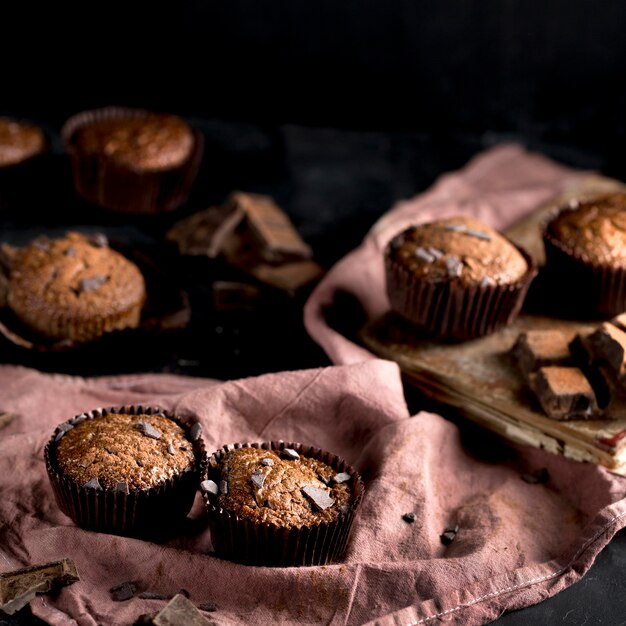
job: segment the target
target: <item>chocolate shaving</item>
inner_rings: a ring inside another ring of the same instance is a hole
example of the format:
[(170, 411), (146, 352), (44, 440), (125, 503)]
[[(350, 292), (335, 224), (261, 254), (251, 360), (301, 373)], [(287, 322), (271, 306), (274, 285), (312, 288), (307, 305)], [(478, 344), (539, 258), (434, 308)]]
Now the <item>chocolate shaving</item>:
[(489, 241), (491, 240), (491, 236), (488, 233), (481, 231), (470, 229), (468, 229), (464, 231), (466, 235), (469, 235), (477, 238), (482, 240)]
[(445, 230), (455, 232), (464, 232), (468, 229), (465, 225), (461, 224), (449, 224), (444, 227)]
[(167, 452), (171, 455), (175, 455), (175, 449), (172, 443), (168, 443), (166, 448)]
[(281, 453), (281, 457), (284, 459), (291, 460), (298, 460), (300, 459), (300, 455), (293, 449), (289, 448), (284, 448)]
[(454, 278), (460, 276), (462, 269), (463, 265), (461, 261), (457, 258), (453, 256), (449, 256), (451, 257), (446, 258), (444, 262), (447, 271), (450, 278)]
[(436, 260), (436, 257), (434, 256), (424, 248), (419, 247), (415, 249), (414, 253), (417, 258), (427, 263), (431, 263)]
[(144, 436), (157, 440), (161, 439), (161, 432), (152, 425), (151, 423), (143, 421), (139, 421), (135, 424), (135, 428), (141, 431)]
[(332, 478), (332, 482), (335, 484), (340, 484), (348, 482), (351, 478), (351, 475), (345, 472), (341, 472), (337, 474)]
[(200, 487), (203, 493), (212, 495), (216, 496), (219, 492), (219, 487), (214, 481), (209, 479), (201, 482)]
[(416, 515), (412, 512), (408, 512), (404, 514), (403, 513), (402, 518), (403, 520), (408, 523), (414, 523), (416, 519)]
[(438, 248), (430, 247), (426, 249), (434, 258), (436, 260), (444, 256), (444, 252)]
[(267, 476), (260, 470), (258, 470), (251, 475), (250, 479), (253, 485), (259, 489), (261, 489)]
[(97, 276), (86, 278), (81, 279), (78, 287), (77, 294), (85, 293), (97, 290), (101, 286), (108, 281), (108, 276), (101, 275), (97, 275)]
[(222, 495), (227, 495), (228, 493), (228, 482), (225, 480), (221, 480), (219, 484), (219, 490)]
[(127, 581), (113, 587), (109, 590), (112, 600), (119, 602), (126, 601), (132, 598), (135, 594), (137, 589), (135, 584), (131, 581)]
[(179, 593), (160, 611), (156, 615), (151, 618), (151, 623), (155, 626), (208, 626), (210, 623), (190, 601), (183, 595)]
[(114, 489), (114, 491), (118, 493), (122, 493), (128, 495), (129, 493), (129, 487), (127, 482), (122, 481), (117, 483)]
[(102, 490), (102, 488), (97, 477), (95, 477), (86, 482), (83, 486), (83, 488), (88, 489)]
[(266, 466), (273, 466), (274, 464), (274, 463), (273, 459), (269, 458), (263, 458), (261, 461), (261, 465)]
[(202, 432), (202, 426), (200, 422), (195, 422), (191, 427), (189, 431), (189, 439), (194, 442), (198, 440), (199, 439)]
[(549, 474), (547, 468), (543, 468), (533, 473), (528, 473), (521, 475), (521, 479), (525, 482), (529, 484), (542, 484), (546, 483), (549, 479)]
[(310, 500), (319, 511), (322, 511), (328, 508), (334, 504), (334, 499), (330, 497), (327, 491), (308, 485), (301, 489), (302, 493)]
[(38, 594), (48, 593), (64, 586), (70, 585), (79, 580), (75, 565), (69, 558), (63, 560), (29, 566), (0, 574), (0, 614), (12, 615), (24, 607)]

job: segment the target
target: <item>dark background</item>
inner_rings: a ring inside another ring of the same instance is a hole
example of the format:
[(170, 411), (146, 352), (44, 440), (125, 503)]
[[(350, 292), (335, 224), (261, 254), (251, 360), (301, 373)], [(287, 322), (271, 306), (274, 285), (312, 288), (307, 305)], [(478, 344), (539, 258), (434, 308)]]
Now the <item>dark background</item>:
[[(114, 103), (182, 114), (204, 131), (207, 155), (189, 204), (179, 215), (218, 201), (234, 188), (271, 193), (287, 211), (326, 268), (358, 243), (372, 223), (397, 200), (422, 191), (441, 173), (459, 167), (478, 150), (501, 141), (514, 140), (571, 165), (626, 179), (626, 3), (620, 1), (542, 0), (281, 0), (185, 0), (178, 2), (41, 3), (25, 1), (2, 7), (0, 21), (2, 62), (0, 112), (42, 122), (53, 141), (59, 173), (65, 168), (57, 130), (66, 118), (77, 111)], [(226, 377), (327, 364), (326, 357), (307, 340), (300, 323), (298, 303), (284, 311), (252, 319), (215, 317), (207, 308), (208, 290), (198, 280), (198, 269), (180, 268), (195, 307), (191, 329), (172, 360), (150, 362), (153, 369)], [(626, 609), (624, 571), (626, 540), (622, 533), (602, 554), (583, 582), (534, 608), (504, 617), (502, 624), (619, 624)], [(3, 239), (22, 244), (40, 231), (54, 232), (79, 225), (106, 230), (111, 235), (150, 246), (158, 245), (173, 216), (150, 220), (125, 218), (100, 212), (74, 198), (65, 186), (51, 186), (31, 209), (4, 214), (0, 224)], [(35, 364), (45, 369), (64, 369), (51, 362)], [(4, 359), (21, 361), (20, 355), (3, 353)]]

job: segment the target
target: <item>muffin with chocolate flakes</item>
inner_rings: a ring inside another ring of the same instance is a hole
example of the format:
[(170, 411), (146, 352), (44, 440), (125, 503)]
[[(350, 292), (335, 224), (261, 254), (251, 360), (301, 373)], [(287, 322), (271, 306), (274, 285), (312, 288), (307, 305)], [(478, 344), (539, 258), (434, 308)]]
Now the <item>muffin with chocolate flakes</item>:
[(201, 428), (199, 422), (187, 422), (158, 409), (138, 407), (124, 407), (120, 409), (104, 409), (82, 414), (60, 425), (56, 430), (45, 451), (48, 474), (61, 510), (81, 526), (91, 529), (126, 534), (159, 529), (185, 517), (191, 507), (204, 465), (204, 449), (201, 439)]
[(185, 201), (198, 168), (202, 150), (202, 136), (179, 117), (140, 110), (110, 107), (78, 114), (67, 121), (62, 132), (72, 164), (76, 192), (89, 201), (109, 209), (133, 213), (151, 213), (175, 209)]
[(512, 321), (518, 313), (536, 270), (529, 256), (500, 233), (471, 217), (459, 216), (439, 220), (406, 229), (390, 241), (385, 250), (386, 286), (391, 308), (411, 322), (420, 330), (437, 338), (463, 340), (479, 337), (498, 330)]
[(43, 337), (54, 340), (91, 341), (110, 331), (137, 327), (146, 297), (145, 281), (140, 271), (131, 261), (109, 247), (103, 235), (89, 236), (69, 232), (66, 237), (59, 239), (40, 237), (24, 248), (9, 250), (10, 272), (8, 284), (7, 303), (20, 321)]
[(545, 226), (543, 236), (546, 253), (546, 273), (555, 301), (560, 301), (571, 313), (592, 316), (612, 317), (626, 310), (626, 193), (614, 193), (597, 198), (572, 202), (552, 216)]
[(209, 522), (214, 550), (225, 558), (251, 564), (284, 566), (322, 564), (337, 559), (345, 549), (352, 522), (361, 500), (364, 488), (360, 475), (336, 456), (318, 449), (293, 443), (273, 442), (260, 444), (238, 444), (220, 449), (209, 459), (208, 479), (200, 484), (209, 510)]

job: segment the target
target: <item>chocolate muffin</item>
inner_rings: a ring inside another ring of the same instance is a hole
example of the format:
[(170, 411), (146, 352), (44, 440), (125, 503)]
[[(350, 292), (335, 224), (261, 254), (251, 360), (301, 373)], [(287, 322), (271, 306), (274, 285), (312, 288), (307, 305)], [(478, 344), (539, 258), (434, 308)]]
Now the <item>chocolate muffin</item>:
[(544, 228), (544, 241), (546, 252), (546, 274), (556, 300), (562, 302), (573, 313), (580, 313), (584, 315), (610, 317), (626, 311), (626, 193), (615, 193), (581, 202), (574, 201), (554, 214)]
[(360, 476), (336, 456), (312, 447), (279, 442), (260, 444), (238, 444), (218, 450), (209, 460), (209, 478), (201, 484), (208, 508), (213, 545), (217, 553), (232, 560), (265, 565), (299, 565), (322, 564), (337, 558), (345, 548), (352, 522), (364, 490)]
[(158, 409), (138, 407), (123, 407), (119, 409), (104, 409), (82, 414), (58, 426), (45, 451), (48, 473), (60, 508), (78, 524), (87, 528), (129, 534), (183, 519), (191, 508), (205, 459), (199, 423), (184, 422), (178, 418)]
[(456, 216), (409, 228), (392, 239), (385, 250), (386, 281), (391, 308), (425, 332), (438, 338), (463, 340), (481, 336), (495, 331), (512, 321), (519, 311), (536, 270), (529, 256), (498, 232), (471, 217)]
[(0, 118), (0, 169), (17, 165), (42, 153), (46, 148), (46, 139), (42, 130), (38, 127), (34, 125), (7, 118)]
[(202, 150), (202, 137), (178, 116), (111, 107), (80, 114), (68, 120), (62, 132), (72, 163), (75, 186), (78, 193), (88, 200), (105, 208), (134, 213), (149, 213), (175, 209), (185, 201), (198, 168)]
[(18, 318), (31, 329), (49, 339), (88, 342), (110, 331), (138, 326), (146, 294), (144, 279), (139, 269), (125, 257), (108, 247), (106, 240), (102, 235), (90, 237), (77, 233), (68, 233), (64, 239), (38, 238), (29, 246), (11, 251), (7, 303)]

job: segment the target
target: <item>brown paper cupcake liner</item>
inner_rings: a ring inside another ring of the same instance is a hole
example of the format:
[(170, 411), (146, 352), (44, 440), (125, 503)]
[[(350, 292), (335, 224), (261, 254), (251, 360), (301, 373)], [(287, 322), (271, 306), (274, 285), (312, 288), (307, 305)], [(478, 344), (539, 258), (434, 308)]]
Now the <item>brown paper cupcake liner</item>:
[(338, 560), (347, 547), (352, 525), (365, 491), (364, 484), (359, 474), (340, 457), (314, 447), (292, 442), (273, 441), (260, 443), (238, 443), (224, 446), (210, 456), (208, 462), (208, 477), (219, 484), (219, 464), (228, 451), (236, 448), (251, 447), (269, 450), (280, 450), (291, 447), (302, 456), (317, 459), (330, 466), (337, 472), (346, 472), (351, 475), (352, 497), (351, 507), (332, 521), (311, 526), (293, 527), (282, 527), (269, 523), (258, 523), (243, 519), (219, 506), (212, 496), (203, 493), (209, 516), (209, 525), (213, 547), (217, 555), (230, 560), (251, 565), (289, 567), (294, 566), (322, 565)]
[(107, 209), (122, 212), (140, 214), (149, 214), (171, 211), (179, 207), (186, 201), (199, 167), (203, 151), (203, 135), (196, 129), (192, 128), (195, 140), (193, 151), (187, 160), (178, 166), (155, 172), (141, 172), (119, 165), (99, 156), (82, 153), (73, 143), (73, 138), (78, 129), (95, 122), (114, 119), (141, 118), (151, 114), (148, 111), (118, 107), (108, 107), (80, 113), (70, 118), (62, 128), (61, 134), (71, 162), (74, 185), (77, 193), (88, 201)]
[(157, 407), (130, 406), (99, 409), (81, 414), (58, 426), (44, 450), (44, 457), (49, 478), (59, 508), (77, 524), (85, 529), (123, 535), (157, 535), (170, 530), (183, 520), (191, 509), (200, 480), (206, 470), (206, 453), (203, 440), (199, 436), (195, 441), (189, 440), (193, 446), (196, 462), (196, 468), (171, 478), (159, 485), (148, 489), (128, 492), (106, 489), (89, 488), (62, 474), (57, 465), (56, 456), (56, 446), (64, 434), (75, 424), (86, 419), (120, 413), (135, 415), (161, 414), (171, 419), (184, 429), (188, 436), (196, 420), (185, 420)]
[(392, 309), (419, 328), (419, 330), (442, 339), (449, 339), (461, 341), (488, 335), (510, 324), (518, 315), (532, 281), (537, 273), (537, 269), (529, 254), (520, 247), (516, 246), (527, 262), (528, 270), (518, 281), (507, 285), (477, 285), (466, 287), (455, 281), (444, 281), (436, 283), (417, 280), (412, 272), (386, 255), (385, 260), (387, 293)]
[(546, 255), (545, 278), (553, 300), (570, 316), (597, 317), (609, 318), (626, 311), (626, 268), (596, 264), (585, 255), (574, 254), (565, 249), (561, 242), (551, 236), (548, 230), (549, 224), (564, 211), (572, 210), (576, 207), (566, 206), (552, 213), (545, 222), (543, 230), (543, 238)]

